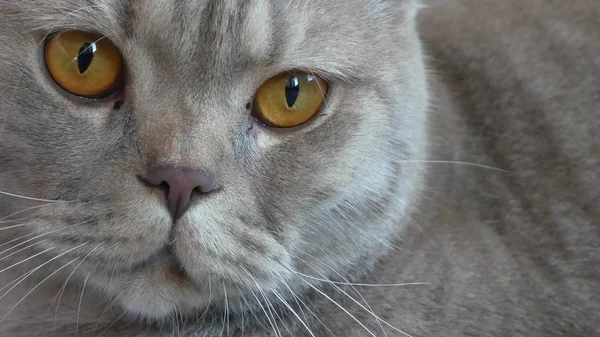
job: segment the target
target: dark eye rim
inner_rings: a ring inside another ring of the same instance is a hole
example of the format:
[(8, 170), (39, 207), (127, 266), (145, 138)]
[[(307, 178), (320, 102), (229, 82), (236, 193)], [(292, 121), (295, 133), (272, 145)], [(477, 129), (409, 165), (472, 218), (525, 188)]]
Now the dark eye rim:
[[(251, 101), (250, 112), (250, 116), (264, 127), (270, 130), (280, 132), (295, 131), (308, 126), (319, 117), (323, 115), (323, 111), (327, 108), (327, 99), (331, 96), (332, 88), (332, 83), (327, 77), (322, 75), (317, 71), (299, 68), (293, 68), (278, 72), (268, 77), (260, 83), (254, 91)], [(323, 80), (327, 85), (327, 93), (325, 96), (325, 100), (318, 112), (305, 122), (295, 126), (285, 127), (274, 125), (270, 123), (261, 117), (261, 113), (255, 110), (255, 104), (254, 104), (258, 90), (265, 82), (274, 77), (284, 74), (289, 74), (290, 76), (299, 73), (316, 76)]]
[(44, 41), (41, 45), (40, 52), (41, 63), (46, 76), (56, 90), (70, 98), (87, 103), (104, 102), (118, 97), (123, 91), (125, 87), (125, 61), (120, 52), (120, 50), (111, 39), (106, 38), (119, 52), (121, 59), (121, 71), (118, 78), (112, 86), (99, 95), (93, 95), (87, 96), (74, 93), (64, 88), (54, 80), (50, 72), (45, 56), (45, 50), (48, 42), (61, 33), (76, 31), (101, 36), (105, 36), (105, 34), (90, 30), (68, 29), (63, 30), (56, 30), (48, 33), (43, 37)]

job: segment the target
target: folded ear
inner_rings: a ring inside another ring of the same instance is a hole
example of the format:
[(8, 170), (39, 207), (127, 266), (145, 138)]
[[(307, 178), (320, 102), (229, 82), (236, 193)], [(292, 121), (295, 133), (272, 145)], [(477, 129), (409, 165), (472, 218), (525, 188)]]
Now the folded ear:
[(424, 0), (368, 0), (370, 4), (374, 11), (378, 12), (379, 15), (386, 16), (391, 15), (396, 18), (399, 18), (406, 22), (407, 19), (411, 20), (415, 18), (418, 10), (425, 7)]

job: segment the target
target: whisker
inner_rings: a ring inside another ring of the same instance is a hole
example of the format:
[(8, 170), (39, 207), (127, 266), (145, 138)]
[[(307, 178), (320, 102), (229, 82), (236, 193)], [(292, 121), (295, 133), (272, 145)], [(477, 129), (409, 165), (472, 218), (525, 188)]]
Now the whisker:
[[(21, 242), (10, 247), (0, 252), (0, 255), (4, 254), (34, 240), (41, 238), (50, 234), (52, 233), (50, 232), (48, 233), (40, 234)], [(31, 235), (32, 234), (29, 234), (14, 240), (12, 240), (2, 245), (3, 246), (7, 244), (12, 242), (17, 241)], [(19, 251), (11, 253), (11, 254), (6, 256), (1, 259), (0, 260), (1, 261), (5, 259), (10, 256), (12, 256), (13, 255)], [(47, 241), (49, 239), (45, 239), (45, 240), (40, 241), (36, 244)]]
[(22, 195), (7, 192), (3, 191), (0, 191), (0, 195), (4, 195), (6, 196), (18, 198), (27, 200), (44, 202), (51, 203), (60, 203), (67, 202), (69, 201), (54, 200), (39, 198), (30, 197)]
[(1, 270), (0, 269), (0, 273), (1, 273), (12, 268), (25, 262), (32, 259), (49, 251), (57, 247), (58, 246), (55, 246), (44, 250), (41, 252), (35, 254), (23, 260)]
[[(355, 290), (358, 294), (365, 302), (369, 308), (367, 308), (346, 292), (338, 286), (337, 286), (335, 282), (324, 279), (315, 278), (298, 272), (291, 271), (303, 276), (321, 281), (331, 284), (334, 288), (342, 293), (350, 299), (376, 319), (378, 323), (381, 327), (383, 332), (387, 336), (381, 325), (383, 323), (393, 329), (408, 337), (412, 337), (411, 335), (403, 331), (392, 325), (378, 316), (374, 312), (366, 300), (359, 292)], [(348, 282), (344, 283), (336, 282), (341, 284), (353, 286), (355, 284)], [(317, 258), (312, 257), (315, 261), (319, 262)], [(308, 284), (315, 289), (313, 285)], [(341, 275), (334, 270), (337, 274), (341, 276)], [(308, 281), (302, 280), (304, 282)]]
[(302, 279), (299, 279), (304, 282), (310, 287), (323, 296), (335, 305), (342, 310), (348, 315), (355, 321), (373, 337), (377, 337), (373, 332), (369, 330), (366, 326), (346, 309), (341, 305), (326, 294), (322, 291), (308, 282)]
[[(53, 230), (36, 236), (11, 247), (1, 252), (0, 251), (0, 255), (12, 250), (26, 243), (43, 237), (62, 230), (75, 226), (80, 224), (74, 224), (72, 225), (71, 225), (56, 229)], [(4, 257), (0, 260), (1, 261), (5, 259), (10, 256), (11, 256), (18, 252), (14, 252), (9, 255)], [(47, 240), (43, 240), (33, 245), (36, 245), (42, 242), (49, 241)], [(26, 235), (22, 237), (20, 238), (23, 238), (30, 235)]]
[(0, 259), (0, 261), (4, 260), (18, 253), (31, 248), (48, 241), (49, 240), (44, 240), (37, 242), (27, 246), (9, 254), (4, 257)]
[(288, 270), (298, 275), (312, 280), (329, 283), (339, 285), (357, 286), (364, 287), (399, 287), (403, 286), (422, 285), (431, 285), (431, 283), (423, 282), (400, 283), (396, 284), (369, 284), (361, 283), (339, 282), (319, 278), (301, 273), (293, 270)]
[[(255, 312), (251, 307), (244, 295), (242, 295), (242, 298), (250, 312), (254, 317), (260, 326), (265, 330), (267, 330), (267, 329), (264, 325), (262, 320), (258, 318)], [(243, 294), (240, 288), (236, 285), (240, 294)], [(259, 301), (256, 295), (253, 292), (253, 294), (257, 301)]]
[[(12, 246), (0, 252), (0, 255), (4, 254), (13, 250), (32, 241), (40, 238), (46, 235), (47, 234), (42, 234), (44, 235), (38, 235), (32, 238), (30, 238), (26, 240)], [(0, 261), (1, 261), (23, 250), (41, 243), (49, 240), (45, 239), (24, 248), (18, 250), (0, 259)], [(13, 241), (17, 241), (25, 238), (27, 236), (23, 237), (22, 237), (17, 240), (10, 240)]]
[(173, 337), (177, 336), (175, 332), (176, 326), (177, 326), (176, 319), (176, 314), (177, 313), (173, 314), (172, 313), (171, 318), (172, 334), (171, 334)]
[[(266, 317), (269, 322), (269, 323), (273, 329), (273, 332), (277, 335), (275, 336), (280, 336), (280, 334), (278, 334), (278, 329), (276, 329), (276, 326), (269, 315), (254, 291), (255, 290), (251, 290), (252, 294), (255, 298), (257, 302), (257, 303), (261, 308), (265, 314)], [(240, 268), (250, 276), (254, 282), (257, 287), (257, 288), (260, 292), (260, 287), (254, 277), (244, 268), (240, 266)], [(274, 316), (273, 319), (274, 321)]]
[[(241, 303), (240, 302), (241, 321), (240, 326), (241, 324), (241, 337), (245, 337), (245, 319), (246, 311)], [(244, 295), (240, 291), (240, 294), (243, 300), (246, 304), (246, 309), (248, 309), (247, 304), (247, 302)]]
[(22, 275), (21, 275), (12, 281), (6, 284), (1, 288), (0, 287), (0, 292), (7, 288), (16, 282), (18, 282), (24, 278), (30, 275), (31, 271), (30, 271), (26, 273)]
[(318, 322), (330, 333), (335, 337), (336, 337), (336, 334), (332, 332), (326, 324), (320, 319), (319, 318), (302, 299), (296, 295), (294, 291), (292, 291), (292, 290), (287, 283), (287, 282), (282, 283), (285, 285), (290, 292), (298, 305), (298, 301), (311, 313)]
[[(41, 281), (34, 287), (21, 298), (8, 312), (0, 321), (0, 324), (16, 309), (18, 305), (22, 303), (28, 296), (46, 281), (60, 271), (72, 263), (79, 259), (80, 258), (75, 258), (53, 272)], [(22, 280), (21, 280), (15, 286), (19, 284)], [(4, 297), (5, 293), (2, 297)]]
[[(68, 276), (66, 280), (59, 291), (60, 292), (56, 295), (58, 296), (58, 300), (56, 305), (54, 321), (54, 328), (56, 332), (56, 325), (60, 303), (62, 297), (69, 281), (72, 276), (73, 276), (75, 272), (82, 264), (93, 252), (104, 244), (104, 242), (102, 242), (94, 248), (79, 262)], [(50, 306), (51, 307), (56, 297), (54, 298)]]
[[(30, 271), (27, 276), (23, 278), (12, 286), (11, 288), (2, 295), (0, 296), (0, 300), (3, 298), (22, 282), (29, 276), (41, 268), (53, 261), (67, 254), (72, 251), (81, 247), (87, 244), (88, 243), (84, 243), (76, 247), (70, 249), (47, 261), (35, 268)], [(47, 250), (45, 250), (47, 251), (57, 247), (54, 247)], [(34, 257), (29, 257), (31, 258), (25, 259), (28, 260)], [(46, 251), (37, 254), (38, 255), (43, 253)], [(24, 261), (22, 261), (18, 263), (22, 263)]]
[(18, 211), (12, 213), (0, 219), (0, 223), (4, 220), (8, 219), (18, 214), (19, 214), (36, 209), (58, 204), (56, 202), (54, 203), (48, 203), (25, 208)]
[(83, 284), (82, 289), (81, 295), (79, 301), (78, 307), (76, 320), (76, 324), (75, 337), (78, 337), (79, 327), (80, 316), (81, 308), (82, 303), (86, 286), (88, 281), (91, 274), (89, 272), (85, 279)]
[[(9, 245), (14, 242), (25, 239), (26, 238), (35, 235), (35, 233), (30, 233), (19, 237), (6, 242), (2, 244), (0, 244), (0, 248), (1, 247), (8, 245)], [(0, 254), (2, 254), (1, 252)]]
[[(8, 226), (0, 228), (0, 231), (17, 228), (25, 226), (31, 225), (34, 223), (20, 223), (22, 224)], [(7, 221), (0, 222), (1, 223), (12, 222), (21, 221), (24, 219), (18, 219), (20, 220), (9, 221), (11, 220)]]
[(487, 169), (493, 170), (505, 173), (509, 173), (509, 171), (499, 168), (491, 166), (481, 164), (466, 162), (459, 161), (439, 160), (402, 160), (398, 162), (407, 163), (411, 163), (434, 164), (455, 164), (460, 165), (477, 167)]
[[(405, 332), (395, 327), (375, 314), (373, 310), (368, 303), (364, 297), (353, 287), (356, 284), (349, 282), (335, 282), (325, 279), (317, 278), (294, 271), (290, 270), (292, 272), (308, 278), (324, 282), (329, 283), (335, 288), (353, 301), (358, 305), (364, 310), (377, 319), (377, 321), (385, 335), (387, 336), (386, 332), (381, 325), (381, 322), (393, 329), (409, 337), (413, 337)], [(368, 308), (365, 307), (360, 303), (353, 297), (336, 285), (338, 284), (345, 285), (349, 285), (364, 301)], [(331, 267), (327, 266), (330, 269), (337, 274), (343, 279), (345, 279), (342, 275)], [(410, 285), (418, 284), (422, 284), (431, 285), (430, 283), (416, 282), (414, 283), (410, 283)], [(321, 262), (316, 258), (309, 254), (305, 254), (313, 258), (317, 262)], [(315, 268), (312, 269), (318, 272)]]
[[(228, 318), (229, 312), (229, 302), (227, 297), (227, 293), (224, 281), (222, 281), (222, 288), (224, 293), (225, 309), (223, 313), (223, 321), (221, 335), (223, 335), (223, 331), (224, 333), (226, 327), (227, 327), (226, 333), (225, 337), (226, 336), (229, 336), (229, 316)], [(227, 322), (227, 326), (226, 326), (226, 320)]]
[(292, 312), (292, 314), (296, 316), (300, 322), (302, 324), (312, 337), (316, 337), (308, 326), (291, 306), (277, 291), (273, 290), (272, 291), (277, 298)]
[[(259, 287), (258, 283), (256, 284), (261, 295), (265, 302), (266, 307), (275, 327), (276, 336), (281, 337), (281, 332), (278, 326), (277, 321), (274, 314), (274, 309), (268, 298), (263, 290)], [(280, 320), (281, 321), (281, 317), (278, 317)]]
[(337, 290), (341, 292), (350, 299), (375, 318), (389, 327), (402, 334), (405, 336), (409, 337), (413, 337), (413, 336), (397, 328), (381, 318), (373, 312), (369, 310), (360, 303), (354, 298), (348, 294), (342, 289), (339, 287), (335, 285), (333, 285)]
[[(127, 312), (123, 312), (120, 316), (115, 319), (115, 321), (114, 321), (100, 333), (97, 337), (101, 337), (104, 333), (108, 331), (120, 320), (127, 314)], [(94, 331), (95, 333), (95, 330)]]
[(196, 326), (205, 316), (208, 312), (213, 299), (212, 283), (210, 275), (208, 276), (209, 290), (209, 294), (210, 294), (208, 303), (202, 314), (200, 316), (192, 326)]
[[(276, 310), (274, 305), (272, 303), (267, 297), (266, 299), (268, 302), (270, 307), (279, 320), (283, 325), (286, 331), (288, 332), (289, 336), (293, 336), (294, 335), (289, 329), (281, 315), (280, 315), (278, 310)], [(271, 289), (269, 291), (273, 292), (275, 290)]]
[(93, 336), (101, 324), (101, 323), (105, 318), (105, 317), (112, 308), (116, 303), (119, 298), (124, 294), (126, 290), (123, 290), (110, 302), (106, 305), (100, 317), (96, 323), (95, 327), (92, 333)]
[[(369, 304), (365, 297), (352, 285), (348, 286), (360, 297), (367, 307), (370, 312), (374, 314), (375, 314), (374, 310), (373, 309)], [(335, 273), (343, 280), (347, 283), (351, 283), (348, 279), (332, 268), (330, 269)], [(387, 333), (384, 328), (380, 320), (376, 320), (383, 333), (385, 337), (388, 337)], [(325, 277), (325, 275), (321, 274), (321, 275)]]

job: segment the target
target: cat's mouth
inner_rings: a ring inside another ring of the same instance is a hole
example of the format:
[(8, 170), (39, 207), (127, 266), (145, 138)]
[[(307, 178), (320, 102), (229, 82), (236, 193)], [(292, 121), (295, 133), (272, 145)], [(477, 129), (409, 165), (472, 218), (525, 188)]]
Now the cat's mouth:
[(128, 270), (132, 271), (154, 269), (159, 268), (164, 272), (168, 279), (179, 283), (184, 282), (188, 283), (193, 282), (192, 278), (188, 275), (184, 266), (183, 266), (174, 252), (171, 246), (167, 246), (144, 260), (129, 266)]
[(165, 272), (171, 277), (175, 280), (185, 281), (188, 282), (193, 282), (189, 276), (186, 272), (185, 268), (180, 262), (170, 247), (165, 249), (164, 253), (166, 257), (167, 261), (167, 266)]

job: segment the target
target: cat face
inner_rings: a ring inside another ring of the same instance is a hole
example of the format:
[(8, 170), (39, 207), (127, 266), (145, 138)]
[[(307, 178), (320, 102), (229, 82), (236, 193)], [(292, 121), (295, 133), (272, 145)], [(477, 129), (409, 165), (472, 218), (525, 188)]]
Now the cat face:
[[(75, 279), (88, 281), (115, 298), (127, 311), (149, 318), (160, 318), (175, 311), (186, 313), (210, 304), (217, 305), (262, 293), (300, 291), (313, 281), (298, 273), (324, 278), (349, 277), (365, 270), (384, 251), (390, 236), (405, 224), (407, 210), (417, 193), (422, 172), (406, 161), (424, 157), (427, 96), (421, 51), (413, 23), (415, 3), (409, 0), (195, 1), (25, 1), (0, 3), (3, 10), (0, 49), (0, 191), (47, 200), (42, 202), (6, 195), (0, 197), (0, 216), (24, 224), (2, 232), (6, 242), (24, 235), (36, 244), (22, 253), (47, 260), (62, 264), (75, 259)], [(77, 83), (70, 92), (49, 71), (48, 41), (67, 32), (97, 32), (117, 53), (116, 61), (104, 68), (99, 76), (114, 76), (115, 83), (102, 98), (85, 99), (71, 93), (85, 87)], [(257, 112), (257, 92), (264, 83), (282, 73), (284, 85), (273, 85), (273, 96), (300, 100), (305, 91), (289, 95), (289, 79), (305, 77), (317, 84), (322, 97), (311, 97), (316, 113), (298, 126), (278, 128)]]

